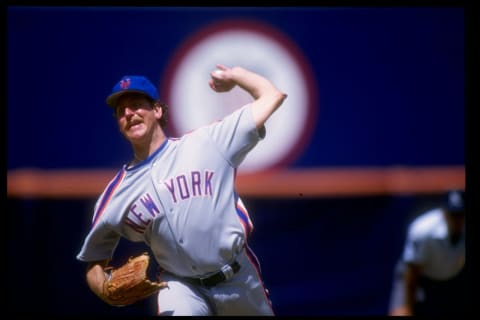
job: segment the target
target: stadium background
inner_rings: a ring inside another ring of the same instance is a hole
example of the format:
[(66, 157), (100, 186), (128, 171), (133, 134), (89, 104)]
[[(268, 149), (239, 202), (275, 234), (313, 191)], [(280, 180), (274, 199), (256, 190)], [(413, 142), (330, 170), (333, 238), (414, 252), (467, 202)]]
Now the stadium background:
[[(386, 315), (393, 268), (401, 249), (406, 227), (411, 218), (429, 206), (439, 204), (444, 190), (465, 185), (464, 11), (462, 7), (361, 7), (257, 8), (41, 7), (7, 7), (7, 206), (5, 228), (8, 255), (7, 306), (18, 314), (85, 315), (96, 314), (148, 314), (154, 301), (148, 300), (131, 307), (114, 308), (104, 304), (89, 291), (84, 280), (84, 265), (74, 259), (89, 226), (96, 190), (61, 190), (65, 179), (67, 188), (74, 184), (69, 174), (76, 171), (74, 177), (114, 171), (129, 157), (130, 148), (120, 136), (112, 115), (103, 102), (115, 81), (125, 73), (143, 74), (155, 81), (164, 81), (172, 57), (185, 40), (199, 30), (217, 22), (231, 19), (260, 22), (273, 28), (295, 43), (308, 62), (315, 79), (317, 118), (307, 145), (285, 169), (288, 173), (306, 169), (338, 182), (342, 192), (329, 192), (327, 187), (310, 187), (310, 195), (292, 191), (287, 196), (246, 192), (244, 200), (252, 215), (255, 229), (250, 243), (260, 259), (265, 280), (277, 315)], [(137, 250), (136, 245), (122, 243), (125, 256)], [(349, 172), (359, 173), (359, 179), (348, 182)], [(27, 304), (24, 299), (27, 288), (30, 296)], [(372, 185), (368, 183), (370, 175), (376, 179)], [(347, 173), (329, 175), (343, 170)]]

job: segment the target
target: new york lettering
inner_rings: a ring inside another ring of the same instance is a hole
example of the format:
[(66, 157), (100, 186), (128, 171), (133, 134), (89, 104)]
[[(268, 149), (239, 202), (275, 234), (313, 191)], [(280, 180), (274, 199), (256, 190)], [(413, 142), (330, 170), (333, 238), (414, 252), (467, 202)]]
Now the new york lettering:
[(144, 233), (145, 229), (155, 216), (157, 216), (160, 212), (160, 211), (149, 193), (146, 193), (131, 205), (125, 221), (127, 225), (128, 225), (138, 232)]
[(182, 174), (164, 181), (163, 182), (170, 194), (174, 203), (176, 203), (180, 200), (184, 200), (191, 197), (212, 196), (213, 194), (212, 180), (214, 173), (213, 171), (204, 170), (203, 174), (199, 171), (193, 171), (189, 174)]

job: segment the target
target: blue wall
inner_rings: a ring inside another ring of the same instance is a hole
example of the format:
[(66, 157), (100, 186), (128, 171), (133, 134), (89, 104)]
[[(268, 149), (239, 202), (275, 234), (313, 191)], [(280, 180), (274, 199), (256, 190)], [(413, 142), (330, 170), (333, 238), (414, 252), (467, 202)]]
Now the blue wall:
[(293, 165), (297, 167), (377, 165), (464, 165), (464, 8), (410, 8), (406, 7), (388, 8), (222, 8), (47, 8), (10, 7), (8, 11), (7, 47), (8, 61), (8, 169), (30, 166), (42, 168), (115, 167), (130, 155), (130, 148), (119, 135), (116, 124), (104, 102), (114, 83), (122, 76), (129, 73), (144, 74), (155, 82), (163, 80), (168, 65), (176, 50), (192, 33), (221, 20), (237, 18), (257, 21), (271, 25), (295, 43), (310, 64), (315, 78), (318, 97), (318, 120), (309, 145)]

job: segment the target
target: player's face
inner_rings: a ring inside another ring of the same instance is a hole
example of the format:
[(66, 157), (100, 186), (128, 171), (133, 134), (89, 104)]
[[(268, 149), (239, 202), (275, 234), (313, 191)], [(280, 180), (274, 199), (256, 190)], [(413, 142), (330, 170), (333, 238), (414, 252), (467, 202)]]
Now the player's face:
[(126, 94), (120, 97), (115, 108), (115, 114), (121, 133), (130, 141), (136, 141), (143, 140), (150, 137), (154, 127), (158, 125), (157, 114), (159, 108), (154, 108), (152, 103), (149, 99), (142, 95), (134, 94)]

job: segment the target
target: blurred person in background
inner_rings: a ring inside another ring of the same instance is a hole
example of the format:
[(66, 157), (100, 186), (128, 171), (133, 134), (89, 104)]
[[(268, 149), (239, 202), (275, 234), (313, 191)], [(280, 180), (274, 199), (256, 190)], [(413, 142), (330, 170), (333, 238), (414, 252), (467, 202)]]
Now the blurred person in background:
[(454, 315), (466, 314), (466, 281), (465, 258), (465, 193), (461, 190), (449, 190), (446, 195), (444, 205), (428, 210), (414, 219), (409, 225), (402, 255), (395, 268), (394, 279), (388, 313), (392, 316), (425, 315)]

